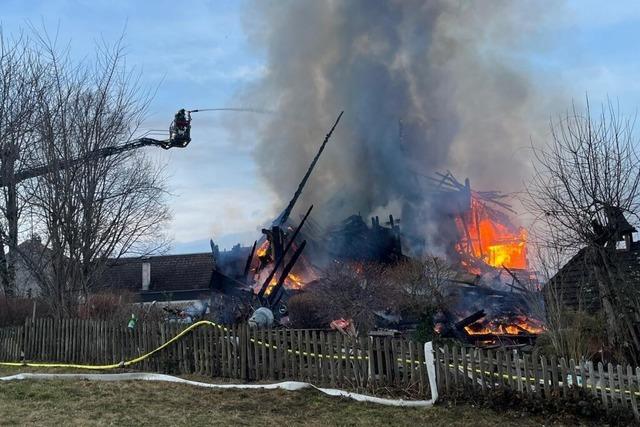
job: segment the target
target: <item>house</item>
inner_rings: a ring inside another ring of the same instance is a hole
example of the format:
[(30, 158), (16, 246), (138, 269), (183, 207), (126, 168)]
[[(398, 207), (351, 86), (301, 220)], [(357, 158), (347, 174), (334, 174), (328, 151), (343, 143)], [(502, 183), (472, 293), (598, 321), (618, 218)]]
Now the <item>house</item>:
[(144, 257), (112, 259), (107, 262), (105, 269), (94, 289), (109, 291), (128, 291), (136, 295), (139, 302), (164, 301), (188, 301), (208, 299), (213, 292), (231, 294), (248, 290), (248, 286), (243, 283), (244, 267), (251, 248), (243, 248), (238, 245), (230, 251), (167, 255)]
[[(142, 258), (138, 257), (111, 259), (107, 260), (105, 268), (92, 288), (94, 292), (106, 291), (113, 292), (132, 292), (140, 302), (160, 301), (191, 301), (208, 297), (212, 292), (235, 293), (241, 292), (247, 288), (243, 283), (244, 270), (251, 248), (238, 245), (227, 251), (220, 251), (214, 244), (212, 252), (154, 256)], [(41, 286), (42, 281), (36, 275), (41, 274), (51, 274), (50, 268), (51, 250), (44, 246), (39, 237), (35, 236), (20, 244), (16, 264), (16, 294), (20, 296), (37, 296), (46, 294)]]
[[(250, 288), (240, 281), (250, 249), (237, 247), (230, 251), (218, 252), (216, 260), (210, 253), (200, 253), (154, 256), (143, 258), (122, 258), (109, 261), (94, 291), (121, 292), (131, 292), (134, 296), (134, 300), (144, 304), (155, 302), (161, 305), (187, 306), (198, 301), (208, 304), (213, 319), (223, 323), (232, 323), (242, 313), (238, 310), (254, 297)], [(229, 275), (221, 272), (226, 271)], [(242, 269), (238, 268), (242, 264)]]
[[(597, 278), (589, 254), (590, 248), (586, 247), (577, 252), (549, 281), (546, 286), (548, 298), (553, 297), (564, 306), (576, 310), (584, 310), (591, 313), (595, 313), (601, 309), (601, 301)], [(595, 223), (594, 230), (597, 234), (604, 236), (601, 243), (608, 239), (606, 235), (607, 231), (611, 233), (617, 243), (613, 258), (614, 267), (628, 285), (630, 290), (636, 289), (640, 293), (640, 242), (633, 241), (633, 234), (637, 230), (630, 225), (619, 210), (614, 210), (609, 222), (611, 226), (606, 228)]]

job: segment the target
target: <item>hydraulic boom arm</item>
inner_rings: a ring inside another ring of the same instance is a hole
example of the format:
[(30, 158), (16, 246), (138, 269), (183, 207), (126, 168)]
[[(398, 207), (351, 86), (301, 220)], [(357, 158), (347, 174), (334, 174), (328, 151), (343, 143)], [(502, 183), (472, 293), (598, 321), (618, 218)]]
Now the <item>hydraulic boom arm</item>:
[[(162, 141), (150, 138), (140, 138), (125, 144), (101, 148), (78, 158), (67, 160), (58, 160), (52, 163), (47, 164), (17, 171), (11, 180), (15, 183), (43, 175), (52, 170), (62, 170), (86, 161), (98, 159), (145, 147), (154, 146), (167, 149), (175, 146), (182, 147), (181, 145), (173, 145), (170, 140)], [(0, 187), (4, 187), (8, 184), (7, 179), (4, 174), (0, 174)]]

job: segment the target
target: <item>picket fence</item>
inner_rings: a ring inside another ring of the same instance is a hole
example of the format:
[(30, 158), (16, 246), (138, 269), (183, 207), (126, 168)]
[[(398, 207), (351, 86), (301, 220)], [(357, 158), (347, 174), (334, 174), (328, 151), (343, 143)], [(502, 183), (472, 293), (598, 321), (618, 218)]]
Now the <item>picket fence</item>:
[(543, 355), (525, 353), (515, 350), (490, 350), (471, 347), (451, 346), (444, 345), (436, 352), (438, 387), (441, 394), (449, 394), (461, 389), (482, 394), (498, 387), (509, 388), (529, 396), (545, 399), (553, 399), (561, 397), (570, 399), (577, 396), (579, 388), (592, 394), (601, 401), (606, 409), (619, 408), (632, 410), (638, 420), (638, 401), (640, 397), (640, 368), (634, 367), (599, 363), (595, 365), (589, 361), (576, 361), (553, 357), (548, 358)]
[[(408, 339), (385, 337), (351, 338), (335, 332), (313, 330), (253, 329), (244, 324), (205, 326), (193, 330), (179, 340), (132, 367), (139, 370), (178, 374), (194, 374), (250, 381), (277, 380), (300, 380), (322, 385), (375, 392), (380, 389), (401, 391), (404, 395), (414, 397), (431, 397), (422, 345)], [(472, 347), (443, 345), (435, 349), (438, 390), (442, 396), (463, 391), (481, 395), (497, 388), (510, 388), (528, 396), (543, 399), (574, 398), (580, 388), (592, 394), (608, 409), (618, 408), (631, 410), (639, 419), (638, 404), (640, 397), (640, 368), (562, 359), (512, 350), (489, 350)], [(0, 361), (47, 362), (100, 365), (117, 363), (138, 357), (155, 349), (182, 331), (187, 325), (174, 323), (140, 323), (132, 331), (118, 322), (71, 319), (39, 319), (26, 322), (24, 326), (0, 328)]]
[[(429, 396), (430, 391), (422, 345), (410, 340), (388, 337), (353, 338), (334, 332), (311, 330), (253, 329), (243, 325), (215, 326), (205, 325), (193, 330), (176, 342), (133, 367), (140, 370), (179, 374), (195, 374), (245, 380), (297, 380), (358, 390), (395, 389), (408, 396)], [(38, 319), (33, 322), (27, 321), (24, 326), (0, 329), (0, 361), (52, 362), (97, 365), (117, 363), (135, 358), (149, 352), (184, 330), (187, 325), (172, 323), (139, 323), (133, 331), (119, 323), (101, 321), (70, 319)]]

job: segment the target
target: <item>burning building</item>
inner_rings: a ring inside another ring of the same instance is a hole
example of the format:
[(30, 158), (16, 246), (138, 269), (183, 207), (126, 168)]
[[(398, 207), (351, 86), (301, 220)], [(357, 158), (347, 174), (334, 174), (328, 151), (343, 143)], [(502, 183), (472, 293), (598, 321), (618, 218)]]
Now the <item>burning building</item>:
[(420, 235), (401, 229), (400, 220), (391, 216), (382, 224), (378, 216), (371, 217), (369, 226), (361, 215), (352, 215), (332, 227), (323, 228), (311, 218), (312, 207), (297, 221), (293, 220), (291, 213), (327, 143), (336, 126), (336, 122), (311, 163), (292, 199), (282, 213), (255, 243), (247, 259), (244, 277), (248, 287), (262, 304), (285, 315), (287, 306), (283, 302), (293, 293), (303, 291), (322, 278), (325, 268), (331, 263), (342, 263), (356, 266), (367, 262), (394, 263), (408, 257), (403, 251), (403, 245), (411, 247), (418, 257), (428, 252), (434, 241), (450, 263), (455, 266), (457, 273), (444, 289), (451, 304), (442, 311), (436, 320), (438, 333), (477, 343), (510, 343), (531, 342), (543, 329), (542, 321), (531, 314), (530, 286), (534, 277), (528, 267), (526, 230), (513, 224), (509, 214), (513, 212), (502, 194), (495, 192), (481, 192), (473, 190), (468, 179), (462, 185), (450, 172), (431, 179), (432, 183), (424, 197), (429, 201), (427, 212), (417, 211), (411, 222), (428, 214), (428, 222), (438, 225), (439, 232), (434, 234), (429, 242), (420, 239)]
[[(375, 2), (356, 0), (348, 2), (256, 2), (247, 18), (253, 43), (265, 50), (266, 72), (242, 90), (235, 101), (240, 105), (268, 105), (275, 111), (256, 127), (255, 155), (261, 175), (285, 206), (286, 221), (274, 221), (256, 243), (255, 254), (248, 262), (247, 286), (267, 296), (312, 285), (322, 274), (322, 268), (335, 261), (354, 262), (361, 259), (390, 261), (408, 256), (437, 255), (456, 265), (459, 271), (457, 288), (483, 286), (497, 292), (517, 293), (528, 284), (527, 233), (512, 223), (503, 195), (473, 190), (469, 182), (460, 183), (450, 174), (437, 174), (451, 167), (473, 177), (475, 186), (513, 191), (526, 174), (528, 161), (513, 154), (547, 119), (549, 111), (536, 88), (519, 65), (505, 63), (506, 54), (526, 28), (537, 7), (525, 14), (512, 3), (499, 2), (492, 6), (444, 1)], [(334, 136), (340, 142), (339, 149), (327, 150), (308, 184), (308, 161), (317, 150), (316, 141), (336, 112), (347, 111)], [(294, 239), (305, 209), (316, 206)], [(487, 311), (480, 323), (505, 314)], [(457, 321), (471, 312), (453, 315)], [(302, 175), (304, 185), (294, 188)], [(297, 260), (288, 268), (295, 254)]]

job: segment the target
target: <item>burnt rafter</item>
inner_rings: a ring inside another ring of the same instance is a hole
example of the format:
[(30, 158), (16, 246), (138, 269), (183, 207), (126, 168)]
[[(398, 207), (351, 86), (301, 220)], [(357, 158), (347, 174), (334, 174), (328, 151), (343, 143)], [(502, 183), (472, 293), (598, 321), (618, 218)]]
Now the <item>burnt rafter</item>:
[(304, 249), (308, 241), (304, 240), (297, 249), (294, 253), (291, 259), (284, 268), (282, 273), (278, 281), (274, 287), (269, 295), (268, 300), (269, 305), (272, 307), (276, 306), (280, 300), (282, 296), (281, 291), (286, 279), (293, 268)]
[(279, 255), (273, 268), (270, 274), (265, 280), (262, 285), (258, 294), (261, 299), (265, 294), (273, 278), (277, 271), (280, 267), (284, 260), (284, 258), (304, 225), (310, 214), (313, 208), (313, 205), (309, 207), (309, 208), (302, 220), (289, 239), (281, 254)]
[(273, 225), (276, 226), (283, 226), (287, 221), (308, 180), (316, 165), (326, 146), (339, 122), (344, 112), (342, 110), (330, 130), (326, 135), (324, 140), (306, 172), (298, 186), (298, 187), (292, 198), (282, 213), (274, 220)]
[(249, 274), (251, 267), (251, 263), (253, 259), (256, 250), (257, 242), (258, 241), (254, 241), (252, 248), (248, 257), (245, 264), (245, 268), (243, 274), (243, 275), (245, 283), (248, 279)]
[(455, 323), (455, 328), (460, 331), (464, 330), (465, 327), (470, 325), (485, 317), (487, 315), (486, 314), (485, 310), (480, 310), (466, 317)]

